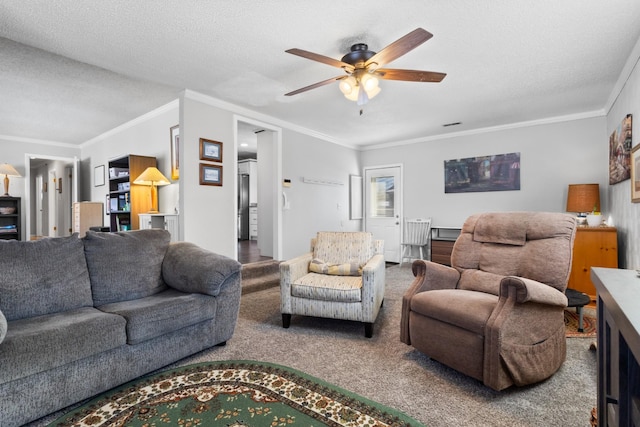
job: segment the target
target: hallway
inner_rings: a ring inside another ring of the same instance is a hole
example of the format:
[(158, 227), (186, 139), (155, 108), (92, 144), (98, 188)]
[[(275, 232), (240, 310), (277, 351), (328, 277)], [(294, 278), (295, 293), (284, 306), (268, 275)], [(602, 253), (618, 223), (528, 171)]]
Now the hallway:
[(257, 246), (257, 240), (239, 240), (237, 245), (238, 251), (238, 260), (241, 264), (245, 264), (272, 259), (271, 257), (260, 256), (259, 250)]

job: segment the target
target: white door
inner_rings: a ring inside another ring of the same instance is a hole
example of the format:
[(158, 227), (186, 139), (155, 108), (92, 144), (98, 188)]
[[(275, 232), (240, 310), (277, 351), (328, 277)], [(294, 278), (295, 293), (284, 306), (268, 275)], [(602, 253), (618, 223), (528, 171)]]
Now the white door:
[(401, 226), (402, 188), (401, 178), (403, 169), (399, 166), (388, 166), (377, 168), (365, 168), (365, 230), (372, 233), (375, 239), (384, 240), (385, 256), (386, 261), (399, 263), (400, 259)]

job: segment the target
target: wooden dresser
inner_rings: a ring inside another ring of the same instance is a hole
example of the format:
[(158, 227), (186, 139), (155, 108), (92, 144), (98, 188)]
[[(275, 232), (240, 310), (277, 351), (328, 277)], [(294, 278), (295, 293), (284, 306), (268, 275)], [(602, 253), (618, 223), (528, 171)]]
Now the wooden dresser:
[(573, 251), (572, 268), (568, 284), (568, 288), (574, 289), (589, 295), (592, 301), (596, 301), (596, 290), (591, 278), (591, 267), (599, 267), (618, 268), (617, 233), (616, 227), (598, 227), (578, 226)]

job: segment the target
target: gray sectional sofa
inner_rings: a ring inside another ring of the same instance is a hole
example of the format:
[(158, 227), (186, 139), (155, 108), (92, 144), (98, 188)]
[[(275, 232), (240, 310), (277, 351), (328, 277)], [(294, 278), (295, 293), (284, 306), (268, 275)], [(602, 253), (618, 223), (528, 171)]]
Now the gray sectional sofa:
[(89, 232), (80, 240), (77, 235), (26, 242), (0, 240), (0, 425), (4, 427), (18, 426), (102, 392), (209, 347), (226, 343), (233, 334), (238, 315), (241, 291), (240, 263), (186, 242), (170, 243), (169, 233), (163, 230), (142, 230), (118, 233)]

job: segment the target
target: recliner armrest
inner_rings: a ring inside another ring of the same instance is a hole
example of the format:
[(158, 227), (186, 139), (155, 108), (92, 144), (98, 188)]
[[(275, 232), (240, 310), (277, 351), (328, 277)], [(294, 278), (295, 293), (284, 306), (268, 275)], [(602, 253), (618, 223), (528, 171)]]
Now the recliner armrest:
[(530, 279), (514, 276), (508, 276), (503, 278), (500, 284), (500, 297), (504, 298), (508, 297), (510, 288), (515, 291), (516, 303), (522, 303), (531, 302), (562, 307), (567, 307), (567, 299), (565, 294), (558, 290), (546, 284)]
[(441, 264), (429, 261), (421, 260), (415, 260), (412, 265), (412, 270), (415, 277), (414, 284), (410, 289), (414, 288), (420, 278), (420, 284), (413, 294), (425, 291), (439, 289), (455, 289), (460, 278), (460, 273), (454, 268)]
[(402, 304), (400, 341), (411, 346), (411, 340), (409, 332), (409, 318), (411, 298), (415, 295), (422, 292), (439, 289), (455, 289), (461, 276), (457, 269), (429, 261), (421, 260), (415, 260), (412, 265), (412, 269), (415, 279), (404, 294)]

